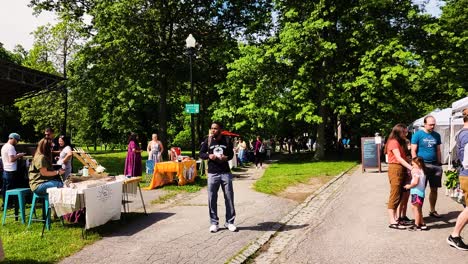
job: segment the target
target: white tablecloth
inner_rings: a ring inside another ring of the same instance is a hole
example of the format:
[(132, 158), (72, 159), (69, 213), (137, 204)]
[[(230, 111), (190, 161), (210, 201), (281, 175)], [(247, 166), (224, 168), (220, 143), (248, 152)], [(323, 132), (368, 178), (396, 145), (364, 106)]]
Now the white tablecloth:
[(107, 184), (87, 189), (84, 190), (84, 194), (86, 209), (86, 229), (90, 229), (90, 228), (105, 224), (110, 220), (119, 220), (121, 215), (122, 191), (122, 181), (116, 181)]
[(47, 191), (49, 195), (49, 202), (54, 208), (58, 216), (73, 212), (81, 208), (86, 207), (86, 229), (98, 226), (106, 223), (110, 220), (119, 220), (121, 212), (123, 180), (116, 178), (116, 181), (107, 182), (101, 181), (87, 181), (73, 184), (72, 188), (49, 188)]

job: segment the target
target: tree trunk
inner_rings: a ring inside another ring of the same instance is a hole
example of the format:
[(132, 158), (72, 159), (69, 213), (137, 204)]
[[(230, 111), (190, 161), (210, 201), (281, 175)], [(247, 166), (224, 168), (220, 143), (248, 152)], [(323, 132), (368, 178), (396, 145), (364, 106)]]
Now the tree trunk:
[[(159, 93), (160, 97), (159, 106), (159, 128), (160, 128), (158, 136), (159, 136), (162, 143), (166, 150), (168, 149), (167, 132), (167, 79), (167, 75), (163, 74), (160, 78), (161, 78), (159, 82)], [(162, 155), (164, 160), (167, 160), (168, 156), (167, 151), (163, 151)], [(164, 67), (163, 65), (160, 72), (164, 72)]]
[[(315, 160), (321, 160), (324, 158), (325, 154), (325, 129), (327, 120), (327, 116), (325, 106), (321, 105), (319, 107), (319, 114), (322, 118), (322, 122), (318, 125), (317, 131), (316, 150), (314, 157)], [(321, 91), (321, 98), (323, 93)]]

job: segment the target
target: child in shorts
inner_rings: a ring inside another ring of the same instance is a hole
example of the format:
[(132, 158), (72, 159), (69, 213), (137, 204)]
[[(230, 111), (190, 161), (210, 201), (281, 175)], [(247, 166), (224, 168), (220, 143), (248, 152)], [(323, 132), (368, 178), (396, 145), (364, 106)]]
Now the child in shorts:
[(415, 225), (410, 229), (415, 230), (428, 230), (428, 229), (424, 222), (422, 215), (422, 208), (424, 200), (425, 195), (426, 181), (426, 177), (424, 173), (424, 160), (420, 157), (416, 157), (412, 159), (412, 168), (413, 166), (412, 174), (412, 178), (411, 183), (404, 186), (405, 189), (411, 189), (410, 192), (411, 201), (415, 220)]

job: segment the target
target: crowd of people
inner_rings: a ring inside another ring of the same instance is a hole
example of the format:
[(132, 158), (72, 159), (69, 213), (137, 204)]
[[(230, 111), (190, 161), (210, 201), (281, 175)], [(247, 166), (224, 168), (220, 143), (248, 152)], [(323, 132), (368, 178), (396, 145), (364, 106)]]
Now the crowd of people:
[[(249, 162), (255, 163), (256, 168), (259, 169), (263, 168), (263, 162), (272, 155), (275, 151), (292, 153), (302, 151), (313, 150), (314, 141), (310, 138), (306, 137), (301, 137), (295, 138), (291, 137), (287, 138), (280, 138), (276, 141), (273, 137), (264, 141), (260, 136), (256, 136), (256, 138), (250, 141), (246, 141), (241, 137), (231, 138), (233, 145), (233, 150), (240, 167)], [(139, 138), (137, 134), (131, 131), (128, 138), (127, 154), (125, 162), (124, 174), (128, 176), (141, 176), (142, 172), (141, 164), (142, 160), (141, 153), (143, 151), (139, 142)], [(147, 143), (148, 160), (152, 160), (155, 164), (163, 160), (162, 155), (165, 149), (157, 134), (152, 134), (152, 140)], [(211, 130), (208, 135), (211, 136)]]
[[(399, 230), (409, 229), (414, 230), (429, 230), (424, 221), (422, 214), (422, 209), (424, 202), (426, 185), (429, 184), (429, 217), (442, 218), (436, 209), (438, 194), (438, 190), (442, 185), (441, 141), (441, 135), (434, 130), (437, 120), (432, 116), (425, 116), (424, 121), (424, 127), (412, 135), (411, 139), (407, 139), (408, 131), (406, 126), (402, 124), (395, 125), (392, 130), (385, 145), (384, 151), (388, 156), (388, 174), (390, 186), (390, 192), (387, 206), (389, 223), (389, 228)], [(463, 110), (464, 127), (456, 137), (457, 147), (457, 157), (460, 162), (459, 173), (460, 187), (464, 193), (465, 205), (468, 204), (468, 108)], [(449, 245), (460, 250), (468, 250), (467, 246), (459, 235), (468, 221), (468, 209), (465, 207), (458, 217), (454, 230), (446, 240)], [(410, 199), (413, 210), (414, 220), (409, 219), (406, 214), (407, 206)]]
[[(44, 131), (44, 137), (39, 141), (28, 169), (29, 186), (33, 192), (39, 195), (45, 195), (47, 189), (53, 187), (63, 187), (63, 181), (67, 179), (71, 173), (71, 167), (72, 150), (69, 137), (62, 135), (55, 139), (53, 128), (46, 128)], [(2, 197), (5, 198), (6, 191), (12, 189), (21, 187), (21, 177), (18, 173), (18, 161), (27, 154), (23, 152), (17, 154), (16, 146), (22, 137), (17, 133), (10, 133), (7, 141), (2, 147), (1, 152), (3, 169), (2, 180)]]

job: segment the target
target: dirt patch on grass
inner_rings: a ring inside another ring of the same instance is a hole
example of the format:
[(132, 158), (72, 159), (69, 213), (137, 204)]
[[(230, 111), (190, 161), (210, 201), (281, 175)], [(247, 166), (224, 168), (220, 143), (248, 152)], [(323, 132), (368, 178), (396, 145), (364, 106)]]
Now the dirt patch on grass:
[(322, 176), (320, 177), (314, 177), (310, 179), (308, 183), (301, 183), (297, 185), (288, 187), (285, 191), (281, 192), (278, 196), (296, 201), (300, 203), (300, 202), (304, 201), (307, 197), (318, 189), (329, 181), (335, 177), (327, 176)]

